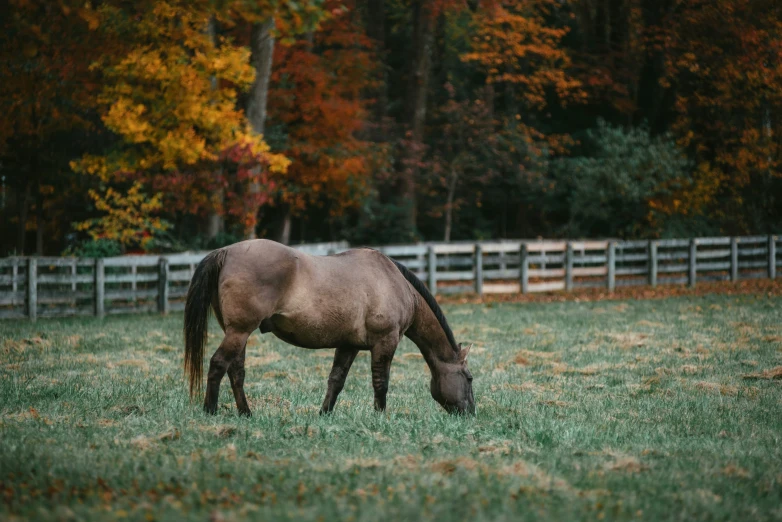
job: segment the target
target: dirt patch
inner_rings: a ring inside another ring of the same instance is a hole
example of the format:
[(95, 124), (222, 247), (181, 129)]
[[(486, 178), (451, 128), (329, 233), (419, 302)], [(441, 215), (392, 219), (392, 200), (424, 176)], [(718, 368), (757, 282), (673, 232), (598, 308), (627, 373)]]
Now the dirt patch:
[(2, 352), (6, 354), (13, 353), (23, 353), (32, 349), (45, 349), (51, 346), (51, 342), (50, 340), (40, 336), (37, 336), (18, 340), (12, 339), (6, 339), (3, 344)]
[(140, 369), (144, 371), (149, 371), (149, 365), (147, 361), (139, 359), (127, 359), (114, 362), (109, 362), (105, 365), (108, 369), (112, 369), (116, 367), (135, 367)]
[(604, 468), (608, 471), (631, 473), (639, 473), (649, 469), (649, 467), (636, 458), (631, 456), (620, 456), (614, 460), (605, 464)]
[(777, 366), (775, 368), (756, 373), (747, 374), (743, 375), (743, 378), (749, 380), (777, 380), (782, 379), (782, 366)]
[(165, 442), (179, 439), (181, 435), (178, 429), (172, 428), (160, 434), (148, 436), (140, 435), (134, 438), (130, 441), (130, 445), (138, 449), (148, 449), (155, 445), (158, 442)]
[(523, 349), (516, 353), (514, 360), (515, 363), (523, 366), (527, 366), (534, 362), (549, 362), (558, 361), (561, 356), (558, 352), (545, 352)]
[(255, 356), (247, 357), (245, 361), (245, 366), (249, 368), (268, 365), (275, 362), (280, 360), (281, 356), (275, 352), (271, 352), (262, 356)]
[(695, 389), (725, 396), (734, 396), (738, 394), (738, 388), (735, 386), (728, 385), (705, 381), (699, 381), (694, 384)]
[(636, 324), (640, 326), (643, 326), (653, 328), (664, 328), (665, 326), (664, 324), (647, 320), (641, 320), (636, 323)]
[(623, 332), (621, 333), (610, 333), (606, 334), (607, 337), (623, 349), (627, 349), (644, 346), (651, 335), (645, 333), (629, 332)]
[(721, 474), (729, 477), (742, 478), (749, 478), (750, 475), (749, 471), (733, 464), (730, 464), (721, 470)]
[(450, 295), (438, 295), (436, 300), (448, 304), (489, 303), (552, 302), (575, 301), (589, 302), (607, 300), (638, 299), (649, 299), (653, 300), (681, 296), (699, 296), (715, 294), (732, 295), (762, 294), (772, 296), (782, 296), (782, 279), (772, 280), (755, 279), (735, 282), (698, 282), (697, 286), (693, 288), (683, 285), (662, 285), (655, 288), (645, 286), (617, 288), (614, 292), (609, 292), (605, 289), (579, 289), (569, 292), (552, 292), (525, 294), (489, 294), (482, 297), (474, 294)]

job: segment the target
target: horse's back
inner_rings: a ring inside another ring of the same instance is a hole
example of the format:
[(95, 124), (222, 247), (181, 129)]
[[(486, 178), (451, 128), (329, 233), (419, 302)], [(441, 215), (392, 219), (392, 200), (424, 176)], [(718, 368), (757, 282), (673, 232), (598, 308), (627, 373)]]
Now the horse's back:
[(286, 341), (305, 347), (329, 347), (341, 344), (371, 345), (374, 338), (392, 333), (397, 330), (400, 335), (410, 325), (415, 301), (408, 283), (390, 260), (379, 252), (369, 249), (353, 249), (334, 256), (313, 256), (269, 240), (249, 240), (226, 247), (226, 258), (220, 279), (220, 305), (226, 315), (238, 315), (243, 323), (264, 322), (267, 328)]

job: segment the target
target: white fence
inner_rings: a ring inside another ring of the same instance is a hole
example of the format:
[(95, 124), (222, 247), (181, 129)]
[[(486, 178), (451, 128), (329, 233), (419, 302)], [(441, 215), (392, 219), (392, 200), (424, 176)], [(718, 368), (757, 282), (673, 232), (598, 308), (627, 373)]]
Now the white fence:
[[(379, 247), (381, 251), (404, 264), (426, 282), (433, 293), (474, 292), (478, 294), (557, 291), (583, 287), (603, 287), (612, 291), (618, 286), (672, 284), (694, 285), (699, 281), (733, 281), (752, 278), (774, 278), (782, 262), (780, 236), (773, 236), (723, 237), (643, 241), (548, 241), (544, 240), (410, 245)], [(95, 259), (48, 257), (17, 257), (0, 259), (0, 318), (31, 318), (55, 316), (116, 314), (121, 313), (181, 310), (194, 269), (206, 252), (157, 256), (129, 256)], [(348, 250), (345, 242), (295, 247), (316, 255), (326, 255)]]

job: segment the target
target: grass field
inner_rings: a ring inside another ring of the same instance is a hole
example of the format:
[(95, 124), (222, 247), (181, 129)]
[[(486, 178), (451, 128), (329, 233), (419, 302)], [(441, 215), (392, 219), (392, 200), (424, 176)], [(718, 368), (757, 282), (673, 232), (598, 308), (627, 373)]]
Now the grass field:
[[(211, 418), (200, 413), (200, 401), (190, 404), (181, 370), (181, 315), (0, 323), (0, 519), (69, 520), (155, 519), (230, 520), (275, 518), (297, 520), (665, 520), (782, 520), (782, 382), (772, 370), (782, 365), (782, 298), (748, 295), (687, 297), (653, 301), (618, 301), (446, 306), (446, 312), (459, 340), (475, 342), (470, 358), (478, 413), (473, 419), (447, 416), (429, 396), (427, 368), (414, 345), (405, 340), (393, 362), (387, 414), (374, 413), (367, 354), (358, 356), (333, 416), (318, 417), (333, 351), (312, 352), (292, 347), (268, 335), (253, 335), (248, 346), (247, 393), (255, 416), (239, 419), (226, 381), (221, 390), (222, 411)], [(219, 342), (218, 329), (211, 327), (209, 356)]]

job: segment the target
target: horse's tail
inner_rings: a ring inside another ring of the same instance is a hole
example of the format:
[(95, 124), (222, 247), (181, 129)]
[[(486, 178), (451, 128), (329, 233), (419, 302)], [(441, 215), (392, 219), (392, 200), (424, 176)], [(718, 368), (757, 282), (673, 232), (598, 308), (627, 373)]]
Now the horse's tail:
[(226, 253), (225, 249), (218, 249), (208, 254), (198, 265), (191, 280), (186, 299), (184, 326), (185, 347), (184, 360), (184, 369), (189, 378), (189, 389), (191, 397), (202, 389), (203, 358), (205, 345), (207, 341), (207, 328), (210, 309), (213, 298), (217, 291), (219, 274), (224, 262)]

